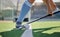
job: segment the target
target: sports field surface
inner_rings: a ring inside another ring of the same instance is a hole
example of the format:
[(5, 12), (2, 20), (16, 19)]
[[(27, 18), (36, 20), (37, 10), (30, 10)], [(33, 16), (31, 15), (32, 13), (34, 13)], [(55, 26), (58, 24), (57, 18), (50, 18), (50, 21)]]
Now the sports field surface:
[[(35, 22), (31, 24), (32, 26), (32, 32), (34, 37), (60, 37), (60, 21), (38, 21), (40, 22)], [(24, 31), (24, 29), (20, 30), (16, 30), (14, 29), (15, 27), (15, 23), (11, 21), (0, 21), (0, 37), (20, 37)]]

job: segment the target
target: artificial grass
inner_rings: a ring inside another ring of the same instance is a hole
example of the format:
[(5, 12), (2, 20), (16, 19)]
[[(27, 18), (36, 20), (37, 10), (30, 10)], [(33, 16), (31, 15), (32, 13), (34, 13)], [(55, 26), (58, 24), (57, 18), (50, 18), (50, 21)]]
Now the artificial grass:
[[(32, 32), (34, 37), (60, 37), (60, 21), (38, 21), (40, 22), (36, 22), (31, 24), (32, 26)], [(2, 22), (4, 21), (0, 22), (0, 37), (21, 37), (21, 36), (24, 31), (24, 29), (22, 30), (18, 30), (12, 28), (15, 28), (15, 23), (14, 23), (10, 21), (8, 21), (4, 22), (6, 21)]]
[(11, 21), (1, 21), (0, 24), (0, 37), (21, 37), (21, 36), (24, 31), (24, 29), (20, 30), (13, 29), (15, 28), (15, 23), (14, 23)]
[(60, 37), (60, 21), (40, 21), (42, 22), (38, 22), (32, 23), (32, 29), (33, 27), (32, 31), (33, 29), (33, 36), (36, 37)]

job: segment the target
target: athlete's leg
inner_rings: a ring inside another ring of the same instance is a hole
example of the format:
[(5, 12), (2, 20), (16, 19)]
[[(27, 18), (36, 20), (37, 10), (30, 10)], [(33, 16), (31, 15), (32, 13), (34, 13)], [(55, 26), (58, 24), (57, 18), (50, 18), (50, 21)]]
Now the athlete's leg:
[(60, 11), (59, 9), (53, 1), (54, 0), (49, 0), (49, 2), (52, 12), (55, 12)]
[(22, 26), (21, 24), (24, 19), (24, 18), (32, 6), (32, 2), (33, 4), (34, 0), (26, 0), (23, 5), (19, 16), (16, 22), (16, 28), (18, 28)]
[(52, 12), (50, 7), (49, 0), (43, 0), (43, 1), (46, 5), (48, 10), (48, 14), (52, 15)]
[(50, 8), (51, 6), (52, 10), (55, 10), (56, 8), (56, 4), (52, 1), (54, 0), (49, 0)]

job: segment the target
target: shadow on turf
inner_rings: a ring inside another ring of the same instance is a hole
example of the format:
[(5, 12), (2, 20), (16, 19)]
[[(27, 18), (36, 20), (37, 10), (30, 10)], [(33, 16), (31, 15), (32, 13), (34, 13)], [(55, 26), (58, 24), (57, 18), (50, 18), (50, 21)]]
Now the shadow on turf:
[(36, 37), (60, 37), (60, 32), (58, 32), (58, 31), (51, 34), (46, 33), (42, 33), (42, 32), (53, 29), (54, 28), (60, 28), (60, 26), (55, 27), (45, 28), (36, 29), (33, 29), (33, 36)]
[(25, 30), (18, 30), (14, 29), (10, 31), (0, 32), (0, 35), (3, 37), (20, 37)]
[[(53, 27), (45, 28), (33, 29), (33, 33), (34, 37), (60, 37), (60, 32), (58, 32), (58, 31), (51, 34), (46, 33), (42, 33), (42, 32), (53, 29), (54, 28), (60, 28), (60, 26), (56, 26), (58, 27)], [(3, 37), (20, 37), (25, 30), (16, 30), (14, 29), (10, 31), (0, 32), (0, 35)], [(35, 32), (36, 31), (38, 32)]]

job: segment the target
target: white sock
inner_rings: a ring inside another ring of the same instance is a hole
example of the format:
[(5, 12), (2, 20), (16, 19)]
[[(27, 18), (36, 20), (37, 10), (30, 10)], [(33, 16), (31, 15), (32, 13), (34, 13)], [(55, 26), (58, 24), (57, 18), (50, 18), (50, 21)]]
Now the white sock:
[(53, 13), (59, 11), (60, 11), (59, 7), (58, 9), (57, 7), (53, 12)]

